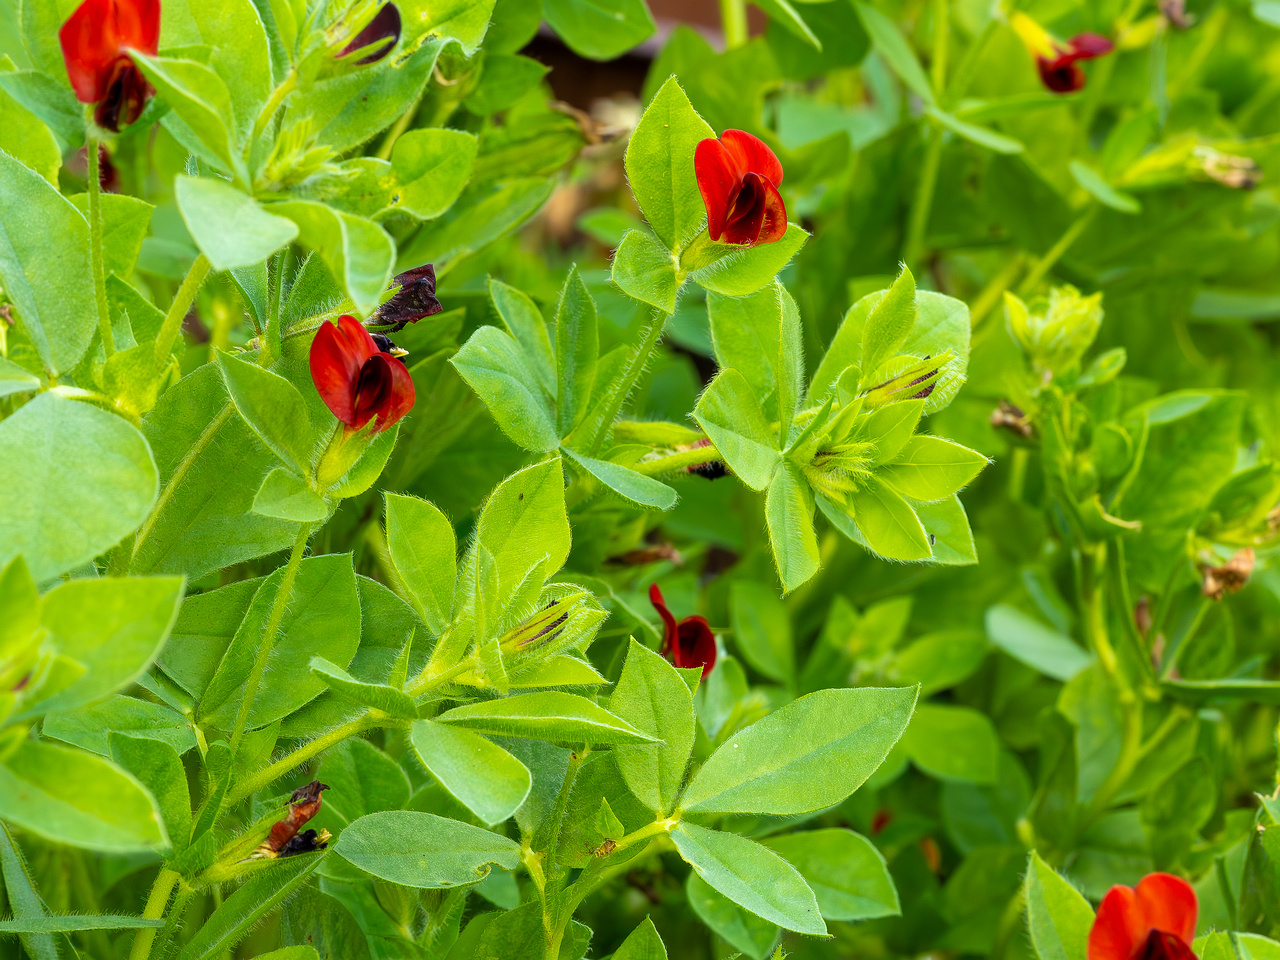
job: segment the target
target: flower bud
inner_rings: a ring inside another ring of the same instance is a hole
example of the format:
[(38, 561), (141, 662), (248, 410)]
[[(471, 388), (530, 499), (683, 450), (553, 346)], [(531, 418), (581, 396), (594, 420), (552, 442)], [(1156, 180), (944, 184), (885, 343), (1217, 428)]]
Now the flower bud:
[(1038, 374), (1058, 374), (1077, 363), (1096, 337), (1102, 320), (1101, 292), (1083, 297), (1076, 288), (1069, 286), (1052, 289), (1047, 300), (1037, 300), (1028, 305), (1013, 294), (1005, 293), (1005, 310), (1007, 326), (1011, 335), (1027, 354)]

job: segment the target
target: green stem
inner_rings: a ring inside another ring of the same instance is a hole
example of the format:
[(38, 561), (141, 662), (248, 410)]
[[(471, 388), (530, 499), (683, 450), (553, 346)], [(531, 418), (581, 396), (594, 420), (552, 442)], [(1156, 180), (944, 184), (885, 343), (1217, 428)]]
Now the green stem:
[(936, 95), (941, 96), (946, 89), (947, 64), (949, 31), (949, 7), (948, 0), (934, 0), (933, 46), (931, 68), (931, 83)]
[(1074, 221), (1050, 250), (1045, 253), (1031, 268), (1019, 289), (1020, 295), (1026, 296), (1032, 293), (1047, 274), (1076, 241), (1092, 221), (1097, 211), (1097, 205), (1092, 203), (1089, 208)]
[(286, 78), (277, 86), (257, 117), (249, 143), (249, 149), (251, 150), (286, 97), (297, 88), (297, 69), (292, 69)]
[(226, 799), (226, 805), (231, 806), (253, 794), (333, 746), (348, 738), (379, 725), (369, 711), (345, 723), (299, 747), (257, 773), (237, 783)]
[(720, 0), (722, 28), (726, 51), (747, 44), (749, 37), (745, 0)]
[(408, 128), (416, 115), (420, 105), (422, 97), (426, 89), (425, 84), (423, 90), (396, 122), (388, 133), (376, 155), (378, 159), (389, 160), (395, 144), (399, 138)]
[(312, 525), (304, 522), (300, 528), (277, 593), (270, 616), (260, 640), (254, 664), (244, 689), (242, 699), (230, 741), (230, 749), (235, 752), (245, 731), (251, 710), (270, 656), (305, 550)]
[(99, 165), (99, 139), (91, 136), (86, 139), (88, 174), (87, 188), (88, 192), (91, 264), (97, 308), (99, 329), (105, 356), (110, 359), (116, 351), (105, 287), (105, 272), (103, 250), (103, 236), (101, 206), (101, 187)]
[(1080, 829), (1084, 830), (1106, 811), (1112, 800), (1128, 780), (1141, 756), (1142, 708), (1131, 693), (1122, 693), (1121, 703), (1124, 714), (1123, 718), (1121, 748), (1115, 764), (1107, 777), (1093, 796)]
[(594, 456), (603, 444), (609, 430), (643, 370), (654, 348), (661, 337), (668, 314), (655, 307), (651, 311), (641, 332), (641, 339), (622, 374), (615, 383), (614, 389), (605, 402), (605, 407), (594, 427), (594, 432), (588, 445), (588, 452)]
[[(162, 866), (155, 879), (142, 915), (146, 919), (159, 919), (164, 916), (165, 909), (170, 895), (179, 878), (179, 873)], [(156, 932), (156, 928), (141, 928), (136, 935), (129, 956), (129, 960), (145, 960), (149, 957)]]
[(234, 409), (229, 401), (207, 426), (184, 456), (163, 488), (144, 524), (137, 533), (132, 551), (132, 557), (136, 558), (141, 547), (149, 537), (155, 525), (177, 488), (183, 481), (200, 455), (207, 448), (223, 425), (228, 421)]
[(943, 141), (943, 130), (936, 122), (931, 129), (910, 212), (903, 258), (908, 267), (914, 271), (918, 271), (918, 264), (923, 252), (924, 241), (938, 175)]
[(551, 826), (546, 849), (546, 876), (549, 885), (557, 882), (557, 848), (564, 817), (577, 774), (590, 752), (590, 748), (585, 746), (572, 752), (568, 764), (563, 782), (550, 820)]
[(193, 263), (176, 294), (170, 306), (156, 340), (155, 355), (158, 363), (164, 363), (171, 353), (180, 332), (182, 324), (201, 284), (210, 270), (210, 263), (204, 255), (200, 254)]
[(641, 462), (632, 468), (636, 472), (646, 476), (654, 476), (679, 470), (689, 466), (703, 464), (722, 459), (722, 457), (714, 446), (709, 445)]
[(972, 42), (952, 77), (950, 88), (946, 92), (944, 106), (948, 107), (963, 98), (974, 78), (983, 51), (989, 39), (993, 35), (998, 24), (997, 18), (991, 17), (981, 32)]
[(1026, 256), (1017, 252), (1000, 271), (996, 274), (982, 291), (972, 305), (970, 312), (971, 329), (976, 329), (984, 318), (1001, 304), (1004, 294), (1010, 287), (1023, 268)]
[(1118, 659), (1109, 638), (1104, 605), (1104, 581), (1103, 572), (1106, 563), (1107, 549), (1105, 543), (1093, 547), (1083, 547), (1081, 558), (1081, 587), (1085, 629), (1091, 644), (1104, 668), (1120, 686), (1122, 690), (1127, 690), (1125, 679), (1120, 673)]

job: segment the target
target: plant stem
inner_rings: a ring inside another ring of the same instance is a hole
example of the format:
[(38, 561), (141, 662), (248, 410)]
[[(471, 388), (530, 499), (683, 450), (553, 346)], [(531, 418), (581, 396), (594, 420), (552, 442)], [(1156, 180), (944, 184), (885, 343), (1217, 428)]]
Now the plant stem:
[(585, 746), (571, 753), (566, 772), (550, 821), (551, 825), (546, 851), (546, 874), (549, 884), (557, 883), (557, 864), (556, 851), (564, 817), (577, 774), (591, 749)]
[(389, 131), (376, 155), (378, 159), (389, 160), (396, 142), (403, 133), (407, 130), (417, 113), (426, 89), (425, 84), (423, 90), (396, 122)]
[(971, 329), (976, 329), (984, 318), (1001, 303), (1004, 295), (1024, 266), (1026, 256), (1017, 252), (1001, 270), (993, 277), (974, 302), (970, 311)]
[(599, 450), (613, 423), (644, 368), (663, 331), (668, 315), (659, 308), (653, 307), (641, 332), (641, 339), (622, 374), (615, 383), (614, 389), (604, 402), (605, 406), (596, 424), (587, 451), (594, 456)]
[(1085, 630), (1101, 664), (1110, 676), (1127, 692), (1127, 683), (1119, 671), (1118, 659), (1109, 638), (1104, 607), (1104, 580), (1102, 572), (1107, 561), (1107, 551), (1105, 543), (1093, 547), (1081, 547), (1081, 588)]
[(201, 284), (209, 272), (210, 263), (204, 255), (200, 254), (193, 263), (176, 294), (165, 318), (155, 344), (155, 354), (158, 364), (166, 361), (172, 351), (181, 329), (182, 324)]
[(646, 476), (654, 476), (682, 469), (687, 466), (698, 465), (723, 459), (714, 446), (709, 445), (637, 463), (632, 469), (636, 472)]
[(1047, 274), (1080, 236), (1091, 222), (1097, 211), (1097, 203), (1091, 203), (1088, 209), (1073, 222), (1051, 249), (1044, 254), (1031, 268), (1019, 289), (1019, 294), (1025, 297), (1033, 292)]
[(367, 711), (358, 717), (341, 725), (294, 750), (257, 773), (239, 782), (228, 794), (225, 804), (231, 806), (263, 788), (324, 751), (350, 737), (379, 725)]
[(277, 593), (270, 616), (261, 638), (253, 667), (245, 686), (241, 703), (230, 741), (230, 748), (234, 754), (245, 731), (251, 710), (270, 656), (306, 547), (312, 524), (303, 522), (300, 528)]
[(933, 43), (931, 67), (931, 83), (936, 95), (941, 96), (946, 88), (949, 29), (949, 0), (933, 0)]
[(720, 0), (722, 28), (726, 51), (746, 44), (749, 38), (746, 7), (745, 0)]
[(257, 118), (247, 148), (251, 150), (286, 97), (297, 88), (297, 74), (296, 69), (292, 69), (287, 77), (276, 87), (267, 103), (264, 105)]
[(1126, 695), (1122, 693), (1123, 727), (1120, 753), (1111, 771), (1093, 796), (1080, 829), (1082, 831), (1103, 814), (1115, 796), (1128, 780), (1141, 755), (1142, 708), (1129, 691)]
[[(170, 895), (179, 878), (179, 873), (162, 866), (155, 879), (142, 915), (146, 919), (159, 919), (164, 916), (166, 906)], [(156, 928), (142, 928), (137, 931), (129, 956), (129, 960), (145, 960), (149, 957), (156, 932)]]
[(931, 122), (929, 138), (909, 216), (906, 240), (904, 245), (903, 260), (909, 268), (916, 272), (923, 250), (924, 240), (932, 204), (940, 162), (943, 139), (942, 126)]
[(989, 39), (993, 35), (998, 24), (997, 18), (991, 17), (979, 35), (973, 40), (952, 77), (951, 85), (944, 98), (942, 89), (937, 90), (939, 96), (943, 101), (943, 106), (947, 107), (959, 101), (965, 94), (974, 77), (982, 53)]
[(98, 324), (105, 356), (110, 359), (116, 351), (105, 287), (105, 276), (101, 203), (101, 187), (99, 165), (99, 139), (91, 136), (86, 139), (86, 147), (88, 164), (87, 183), (88, 195), (91, 263), (98, 316)]

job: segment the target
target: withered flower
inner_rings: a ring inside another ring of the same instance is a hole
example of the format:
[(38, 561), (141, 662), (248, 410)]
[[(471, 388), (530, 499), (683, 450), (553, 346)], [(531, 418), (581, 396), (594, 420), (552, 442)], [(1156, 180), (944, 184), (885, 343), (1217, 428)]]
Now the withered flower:
[(398, 274), (392, 282), (400, 288), (395, 294), (378, 308), (370, 319), (374, 324), (395, 324), (391, 332), (399, 331), (407, 324), (441, 312), (443, 308), (436, 296), (436, 279), (433, 264), (426, 264)]
[(314, 780), (292, 792), (289, 815), (272, 825), (268, 838), (255, 850), (255, 856), (270, 858), (294, 854), (321, 847), (306, 845), (313, 843), (323, 844), (328, 838), (328, 833), (323, 830), (319, 836), (313, 829), (306, 832), (311, 835), (310, 839), (298, 837), (299, 830), (318, 813), (322, 802), (321, 792), (329, 789), (329, 785)]
[(1220, 601), (1225, 594), (1239, 592), (1247, 582), (1255, 566), (1255, 551), (1251, 548), (1246, 548), (1239, 551), (1225, 564), (1218, 566), (1201, 565), (1202, 595), (1215, 601)]
[(1030, 439), (1033, 435), (1034, 431), (1030, 420), (1020, 408), (1004, 400), (1000, 400), (997, 409), (992, 412), (989, 418), (989, 423), (996, 429), (1008, 429), (1024, 439)]

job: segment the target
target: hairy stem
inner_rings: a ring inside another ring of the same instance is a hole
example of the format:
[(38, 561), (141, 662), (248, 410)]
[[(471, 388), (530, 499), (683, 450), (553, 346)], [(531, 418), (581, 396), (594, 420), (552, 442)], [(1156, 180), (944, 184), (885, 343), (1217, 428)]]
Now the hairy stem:
[(635, 472), (648, 476), (654, 476), (683, 469), (688, 466), (700, 465), (722, 459), (717, 449), (712, 444), (640, 462), (632, 468)]
[(660, 338), (668, 315), (655, 306), (650, 312), (641, 331), (641, 339), (622, 374), (615, 382), (614, 390), (603, 401), (604, 407), (594, 427), (588, 448), (590, 455), (596, 455), (603, 443), (609, 430), (643, 370), (653, 350)]
[(1057, 242), (1031, 268), (1018, 290), (1023, 297), (1033, 293), (1038, 285), (1080, 236), (1092, 221), (1097, 211), (1097, 203), (1091, 203), (1088, 209), (1072, 223)]
[(924, 240), (933, 200), (940, 163), (943, 140), (943, 128), (934, 122), (930, 130), (914, 198), (911, 206), (903, 255), (904, 262), (914, 271), (918, 271), (918, 264), (923, 252)]
[(164, 363), (171, 353), (180, 332), (182, 324), (201, 284), (210, 270), (210, 263), (204, 255), (200, 254), (193, 263), (176, 294), (170, 306), (156, 340), (155, 355), (158, 363)]
[(255, 774), (237, 783), (227, 796), (226, 805), (231, 806), (270, 784), (321, 753), (348, 738), (378, 725), (378, 721), (373, 719), (371, 712), (367, 712), (299, 747)]
[[(179, 878), (179, 873), (162, 866), (155, 879), (142, 915), (146, 919), (159, 919), (164, 916), (166, 906), (170, 895)], [(137, 931), (129, 956), (129, 960), (145, 960), (150, 956), (151, 948), (157, 932), (155, 928), (142, 928)]]
[(251, 710), (270, 656), (305, 550), (312, 527), (311, 523), (303, 523), (300, 528), (277, 593), (270, 616), (262, 635), (252, 669), (244, 689), (243, 696), (230, 741), (230, 746), (233, 753), (237, 748), (246, 728)]
[(98, 324), (105, 356), (110, 359), (116, 351), (105, 287), (105, 273), (103, 249), (103, 235), (101, 205), (101, 182), (99, 166), (99, 140), (95, 137), (87, 137), (86, 145), (88, 163), (87, 184), (88, 194), (91, 262), (98, 317)]
[(735, 48), (746, 44), (749, 38), (746, 5), (745, 0), (720, 0), (722, 30), (726, 50)]
[(276, 87), (267, 103), (262, 108), (255, 122), (252, 135), (248, 143), (248, 149), (252, 150), (254, 145), (265, 130), (267, 125), (272, 119), (286, 97), (297, 88), (297, 69), (292, 69), (286, 78)]

